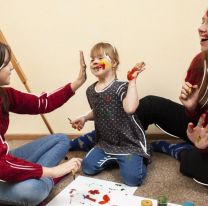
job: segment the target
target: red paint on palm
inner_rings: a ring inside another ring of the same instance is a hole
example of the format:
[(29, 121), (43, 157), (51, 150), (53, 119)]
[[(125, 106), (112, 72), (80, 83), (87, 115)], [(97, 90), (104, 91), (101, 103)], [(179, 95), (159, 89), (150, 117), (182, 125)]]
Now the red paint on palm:
[(138, 68), (135, 67), (133, 68), (129, 71), (128, 70), (127, 77), (127, 78), (129, 81), (134, 79), (133, 75), (137, 70), (138, 72)]

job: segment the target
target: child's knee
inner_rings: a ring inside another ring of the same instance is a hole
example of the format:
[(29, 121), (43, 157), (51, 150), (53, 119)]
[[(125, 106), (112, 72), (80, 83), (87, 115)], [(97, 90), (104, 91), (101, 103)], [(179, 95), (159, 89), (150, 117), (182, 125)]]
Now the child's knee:
[(122, 177), (125, 184), (129, 186), (138, 186), (142, 184), (144, 179), (146, 175), (146, 170), (144, 167), (142, 171), (141, 169), (138, 171), (135, 170), (131, 171), (133, 170), (128, 170), (121, 172)]
[(87, 174), (88, 175), (93, 175), (99, 172), (100, 171), (98, 165), (94, 163), (96, 162), (91, 161), (87, 158), (85, 158), (82, 162), (82, 169), (83, 173)]
[(131, 175), (127, 175), (123, 177), (123, 180), (126, 185), (131, 186), (139, 186), (143, 183), (144, 177), (143, 175), (129, 174)]

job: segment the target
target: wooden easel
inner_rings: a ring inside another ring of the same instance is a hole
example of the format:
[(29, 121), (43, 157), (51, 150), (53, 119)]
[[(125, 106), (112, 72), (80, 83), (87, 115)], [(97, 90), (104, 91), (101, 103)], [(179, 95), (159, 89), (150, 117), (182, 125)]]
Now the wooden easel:
[[(30, 94), (31, 92), (31, 90), (28, 85), (26, 77), (22, 69), (16, 59), (13, 52), (12, 51), (12, 56), (11, 61), (16, 72), (20, 79), (24, 85), (26, 89)], [(42, 113), (41, 116), (46, 126), (51, 134), (53, 134), (54, 133), (46, 118)], [(1, 30), (0, 31), (0, 42), (7, 44), (8, 44), (5, 37), (4, 36)]]

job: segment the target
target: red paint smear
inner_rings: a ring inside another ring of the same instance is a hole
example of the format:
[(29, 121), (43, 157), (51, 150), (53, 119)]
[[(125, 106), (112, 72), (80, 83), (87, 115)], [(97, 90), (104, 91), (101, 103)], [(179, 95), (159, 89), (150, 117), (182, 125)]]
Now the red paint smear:
[(109, 202), (110, 201), (110, 197), (108, 195), (104, 195), (103, 197), (103, 201), (100, 201), (99, 204), (105, 204)]
[(84, 199), (85, 198), (91, 201), (96, 202), (96, 199), (92, 198), (88, 195), (84, 195)]
[(208, 9), (206, 12), (206, 16), (208, 17)]
[(127, 79), (130, 80), (134, 79), (133, 75), (137, 70), (138, 72), (138, 68), (135, 67), (130, 70), (132, 71), (128, 71), (127, 75)]
[(104, 70), (105, 69), (105, 65), (106, 64), (102, 63), (98, 65), (94, 68), (99, 69), (100, 67)]
[(100, 194), (99, 190), (90, 190), (87, 192), (94, 195), (95, 194)]
[(103, 63), (99, 65), (103, 68), (101, 69), (105, 69), (105, 64)]

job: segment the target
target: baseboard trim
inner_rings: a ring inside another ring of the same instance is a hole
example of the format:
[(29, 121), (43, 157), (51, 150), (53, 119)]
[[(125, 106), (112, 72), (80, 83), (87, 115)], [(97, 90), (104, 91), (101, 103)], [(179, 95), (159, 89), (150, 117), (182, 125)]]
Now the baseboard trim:
[[(4, 137), (8, 140), (34, 140), (42, 137), (45, 136), (50, 135), (48, 134), (8, 134)], [(154, 133), (150, 133), (152, 134), (147, 134), (148, 138), (148, 139), (155, 140), (161, 139), (170, 140), (175, 140), (176, 138), (169, 136), (166, 134)], [(71, 133), (67, 134), (69, 137), (71, 139), (75, 138), (81, 135), (81, 134), (74, 133)]]
[[(34, 140), (48, 135), (50, 134), (7, 134), (6, 136), (5, 134), (5, 139), (10, 140)], [(71, 134), (66, 134), (68, 135), (70, 139), (76, 138), (77, 137), (81, 135), (77, 134), (73, 134), (69, 133)]]

